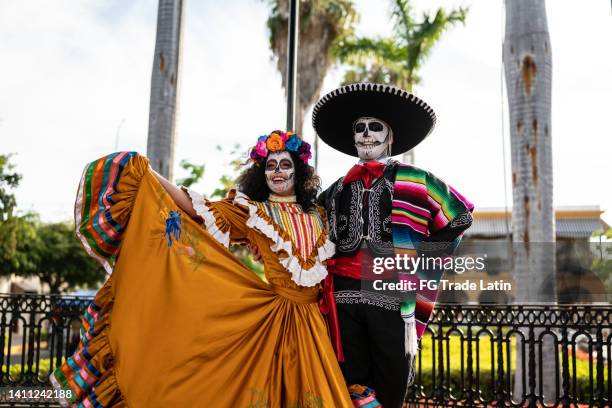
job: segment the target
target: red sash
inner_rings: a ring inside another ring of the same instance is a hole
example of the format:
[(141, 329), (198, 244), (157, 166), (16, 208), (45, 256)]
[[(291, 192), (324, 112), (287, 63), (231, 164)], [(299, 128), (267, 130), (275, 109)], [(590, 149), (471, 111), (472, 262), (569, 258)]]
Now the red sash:
[(334, 290), (333, 275), (336, 275), (361, 280), (389, 279), (395, 276), (393, 270), (386, 270), (381, 274), (375, 274), (373, 271), (373, 259), (367, 249), (361, 249), (351, 256), (341, 256), (327, 261), (328, 274), (323, 285), (323, 296), (319, 303), (320, 310), (325, 315), (330, 336), (338, 361), (342, 362), (344, 359), (340, 334), (336, 304), (334, 294)]

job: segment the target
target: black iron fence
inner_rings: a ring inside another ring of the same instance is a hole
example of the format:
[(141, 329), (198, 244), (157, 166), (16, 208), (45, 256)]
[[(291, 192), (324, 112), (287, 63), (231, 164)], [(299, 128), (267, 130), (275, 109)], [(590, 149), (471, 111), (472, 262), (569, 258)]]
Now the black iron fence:
[[(408, 392), (409, 404), (421, 406), (467, 406), (471, 407), (494, 406), (498, 407), (523, 406), (610, 406), (612, 393), (612, 305), (519, 306), (515, 305), (471, 305), (439, 304), (422, 340), (415, 383)], [(50, 372), (72, 353), (78, 344), (81, 315), (92, 298), (46, 295), (0, 295), (0, 360), (2, 364), (0, 375), (0, 405), (7, 405), (6, 391), (11, 389), (49, 387), (48, 378)]]
[[(50, 398), (28, 398), (41, 396), (41, 391), (51, 388), (48, 379), (50, 372), (75, 351), (80, 337), (80, 318), (92, 299), (85, 297), (50, 295), (0, 295), (0, 361), (2, 365), (0, 372), (0, 406), (46, 406), (53, 405)], [(35, 394), (15, 394), (24, 390), (37, 390)], [(28, 400), (36, 400), (37, 402), (24, 404)]]
[(420, 354), (417, 360), (416, 384), (409, 390), (408, 401), (419, 406), (520, 407), (552, 406), (561, 407), (595, 406), (599, 407), (610, 406), (612, 395), (611, 348), (612, 340), (612, 305), (559, 305), (551, 306), (529, 305), (465, 305), (439, 304), (422, 340)]

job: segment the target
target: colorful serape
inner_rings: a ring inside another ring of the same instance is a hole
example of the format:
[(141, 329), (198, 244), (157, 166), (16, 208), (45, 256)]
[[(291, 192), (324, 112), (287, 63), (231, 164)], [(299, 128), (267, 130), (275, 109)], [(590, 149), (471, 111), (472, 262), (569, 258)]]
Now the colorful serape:
[[(459, 243), (462, 232), (470, 226), (472, 221), (471, 214), (474, 206), (455, 190), (428, 172), (410, 165), (400, 164), (395, 177), (391, 221), (392, 219), (393, 240), (396, 254), (415, 256), (422, 252), (422, 244), (432, 242), (443, 243), (444, 251), (435, 253), (439, 255), (450, 255)], [(416, 355), (417, 342), (423, 334), (433, 311), (438, 290), (421, 290), (406, 292), (400, 308), (402, 316), (406, 324), (406, 353)], [(434, 280), (439, 282), (443, 271), (428, 269), (399, 274), (402, 281), (413, 281), (418, 289), (420, 280)]]

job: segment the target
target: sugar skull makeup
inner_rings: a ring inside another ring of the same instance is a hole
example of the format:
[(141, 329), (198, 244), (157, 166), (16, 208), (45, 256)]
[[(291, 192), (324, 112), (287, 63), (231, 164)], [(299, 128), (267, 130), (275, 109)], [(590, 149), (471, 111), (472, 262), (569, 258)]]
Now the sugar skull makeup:
[(294, 194), (295, 180), (295, 166), (293, 161), (289, 152), (285, 151), (273, 152), (268, 155), (265, 166), (265, 173), (267, 185), (272, 192), (279, 195), (290, 195)]
[(390, 155), (391, 145), (393, 142), (393, 133), (390, 127), (383, 121), (377, 118), (371, 117), (361, 117), (354, 122), (353, 127), (354, 140), (359, 158), (365, 160), (373, 160)]

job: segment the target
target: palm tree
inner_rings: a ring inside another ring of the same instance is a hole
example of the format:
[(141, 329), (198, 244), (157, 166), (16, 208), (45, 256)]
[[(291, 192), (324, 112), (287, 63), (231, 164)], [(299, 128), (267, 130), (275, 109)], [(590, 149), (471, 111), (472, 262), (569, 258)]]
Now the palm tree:
[[(513, 251), (516, 302), (552, 302), (556, 301), (555, 286), (555, 270), (553, 192), (551, 125), (551, 86), (552, 58), (544, 0), (505, 0), (506, 11), (505, 38), (503, 46), (503, 54), (510, 118), (511, 152), (513, 195)], [(542, 385), (545, 399), (554, 399), (556, 347), (550, 340), (546, 335), (541, 357), (536, 346), (535, 365), (528, 365), (527, 369), (536, 379), (538, 389)], [(528, 375), (522, 371), (522, 355), (517, 352), (515, 395), (518, 399), (525, 391), (522, 387), (522, 379)], [(539, 361), (542, 361), (542, 384), (539, 384)], [(521, 348), (520, 337), (517, 341), (517, 351)]]
[(159, 0), (157, 22), (155, 49), (151, 82), (151, 88), (148, 137), (147, 144), (147, 155), (153, 168), (165, 177), (172, 180), (173, 172), (175, 131), (175, 121), (179, 80), (179, 67), (182, 31), (182, 21), (184, 6), (184, 0)]
[[(344, 83), (365, 82), (373, 82), (389, 84), (405, 89), (411, 92), (416, 84), (420, 83), (419, 70), (444, 32), (458, 23), (465, 23), (468, 8), (462, 8), (454, 9), (449, 12), (442, 8), (438, 8), (434, 15), (424, 14), (422, 20), (418, 21), (414, 18), (409, 0), (392, 0), (393, 36), (383, 38), (375, 38), (350, 36), (337, 43), (334, 52), (341, 62), (350, 66), (344, 77)], [(404, 157), (404, 161), (408, 163), (413, 162), (413, 152), (409, 151)]]
[[(334, 60), (331, 50), (332, 46), (340, 39), (351, 34), (357, 19), (357, 14), (354, 8), (352, 0), (301, 0), (299, 10), (300, 10), (297, 73), (297, 99), (295, 132), (301, 135), (303, 128), (303, 121), (305, 113), (318, 99), (324, 79)], [(268, 0), (271, 10), (267, 23), (270, 47), (277, 60), (277, 67), (282, 77), (282, 85), (286, 90), (287, 72), (288, 0)], [(318, 140), (315, 135), (314, 149), (315, 153), (315, 168), (318, 163)]]

